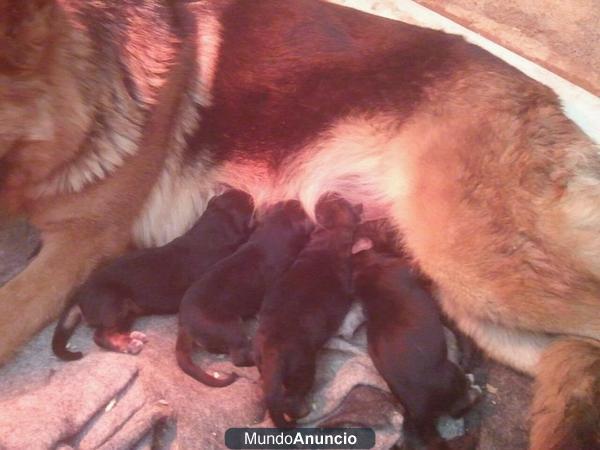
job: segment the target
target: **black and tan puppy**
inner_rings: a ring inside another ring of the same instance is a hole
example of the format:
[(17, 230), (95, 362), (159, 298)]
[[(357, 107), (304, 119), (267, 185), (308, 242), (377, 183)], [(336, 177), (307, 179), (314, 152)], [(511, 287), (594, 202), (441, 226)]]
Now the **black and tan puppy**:
[(314, 384), (315, 366), (317, 354), (324, 344), (338, 329), (351, 306), (352, 298), (351, 289), (352, 285), (351, 254), (355, 230), (360, 220), (360, 211), (345, 200), (334, 196), (326, 196), (318, 202), (315, 210), (318, 226), (312, 234), (309, 242), (292, 266), (267, 294), (259, 315), (259, 325), (255, 340), (255, 358), (262, 377), (266, 406), (275, 425), (279, 427), (293, 426), (296, 420), (310, 412), (305, 398)]
[(81, 352), (71, 352), (65, 346), (82, 316), (88, 324), (96, 329), (94, 339), (99, 346), (120, 352), (139, 353), (146, 338), (139, 332), (128, 333), (136, 316), (147, 314), (175, 314), (178, 310), (181, 299), (187, 288), (217, 262), (233, 253), (248, 237), (254, 208), (252, 197), (241, 190), (230, 190), (210, 200), (205, 212), (191, 230), (163, 247), (139, 250), (123, 256), (96, 270), (76, 292), (59, 320), (53, 336), (52, 347), (55, 354), (66, 361), (82, 358)]
[(314, 225), (298, 200), (290, 200), (276, 204), (267, 210), (249, 240), (232, 255), (222, 261), (188, 289), (182, 301), (179, 317), (179, 332), (176, 349), (177, 361), (184, 372), (207, 385), (221, 387), (231, 384), (238, 377), (234, 372), (222, 380), (208, 374), (192, 361), (191, 354), (195, 343), (212, 353), (230, 353), (233, 363), (238, 366), (252, 365), (251, 345), (243, 329), (243, 319), (254, 316), (259, 310), (266, 290), (292, 263), (305, 244)]
[(362, 302), (367, 320), (368, 349), (375, 366), (406, 410), (407, 424), (430, 448), (444, 448), (444, 442), (437, 432), (435, 424), (438, 417), (446, 413), (455, 415), (465, 410), (477, 397), (475, 390), (469, 390), (470, 385), (463, 371), (448, 359), (446, 341), (439, 311), (435, 301), (422, 284), (404, 258), (379, 253), (374, 250), (365, 250), (353, 256), (355, 293)]

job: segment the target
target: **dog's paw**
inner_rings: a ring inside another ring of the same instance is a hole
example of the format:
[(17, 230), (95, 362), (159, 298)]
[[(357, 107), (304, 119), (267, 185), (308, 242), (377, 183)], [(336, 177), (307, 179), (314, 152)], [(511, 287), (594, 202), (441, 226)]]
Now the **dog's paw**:
[(127, 347), (127, 353), (136, 355), (140, 353), (144, 346), (144, 342), (138, 339), (132, 339), (129, 343)]
[(130, 338), (134, 340), (138, 340), (144, 343), (146, 343), (148, 342), (148, 338), (143, 332), (137, 331), (132, 331), (129, 335)]

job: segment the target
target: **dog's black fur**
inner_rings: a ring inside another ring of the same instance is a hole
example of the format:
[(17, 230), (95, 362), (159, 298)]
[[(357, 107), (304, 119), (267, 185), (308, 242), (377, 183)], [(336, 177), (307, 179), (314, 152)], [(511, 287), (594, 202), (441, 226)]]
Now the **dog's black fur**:
[(234, 372), (224, 379), (213, 377), (194, 364), (191, 358), (194, 343), (213, 353), (230, 353), (235, 366), (253, 365), (250, 342), (243, 329), (243, 319), (254, 316), (259, 310), (266, 290), (292, 263), (305, 244), (314, 225), (297, 199), (276, 204), (267, 211), (249, 240), (232, 255), (222, 261), (188, 289), (182, 301), (179, 317), (179, 332), (176, 349), (178, 365), (189, 375), (205, 384), (215, 387), (222, 387), (230, 384), (238, 377)]
[(255, 358), (262, 377), (266, 404), (274, 424), (279, 427), (291, 427), (297, 419), (307, 414), (310, 409), (306, 403), (306, 397), (313, 386), (317, 353), (328, 339), (337, 331), (352, 303), (351, 254), (355, 230), (360, 220), (360, 211), (343, 199), (329, 196), (320, 200), (315, 209), (318, 227), (312, 234), (309, 242), (296, 261), (267, 294), (259, 315), (259, 326), (255, 339)]
[(464, 411), (474, 400), (468, 381), (463, 371), (448, 359), (446, 341), (439, 310), (435, 301), (403, 258), (379, 253), (371, 249), (357, 253), (353, 257), (355, 294), (361, 299), (367, 319), (367, 332), (369, 353), (377, 369), (406, 409), (407, 425), (432, 448), (444, 448), (445, 444), (437, 432), (435, 423), (440, 414), (449, 413), (455, 415)]
[(53, 336), (52, 347), (55, 354), (64, 360), (74, 360), (82, 357), (82, 353), (67, 350), (66, 345), (82, 315), (89, 325), (96, 328), (95, 340), (98, 345), (111, 350), (134, 353), (141, 349), (140, 334), (131, 336), (127, 333), (136, 317), (145, 314), (175, 314), (178, 310), (181, 299), (189, 286), (217, 262), (234, 252), (249, 237), (254, 207), (252, 197), (243, 191), (232, 189), (210, 200), (205, 212), (190, 231), (162, 247), (139, 250), (123, 256), (94, 272), (76, 292), (59, 320)]

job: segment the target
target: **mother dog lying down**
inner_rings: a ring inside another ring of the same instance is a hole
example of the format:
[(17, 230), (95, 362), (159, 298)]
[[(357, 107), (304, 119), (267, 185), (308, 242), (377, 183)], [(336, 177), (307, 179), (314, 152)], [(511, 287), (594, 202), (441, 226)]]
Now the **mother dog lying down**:
[(87, 2), (80, 0), (0, 0), (0, 148), (3, 204), (13, 212), (25, 213), (43, 234), (43, 249), (29, 267), (0, 290), (0, 354), (3, 361), (60, 311), (70, 293), (100, 261), (119, 255), (132, 241), (140, 245), (163, 244), (191, 227), (221, 182), (253, 194), (260, 208), (282, 199), (298, 197), (310, 213), (321, 192), (338, 191), (352, 202), (364, 204), (366, 218), (391, 217), (415, 260), (436, 283), (444, 310), (494, 358), (537, 377), (530, 449), (589, 449), (598, 444), (600, 393), (600, 151), (564, 114), (554, 93), (462, 38), (368, 15), (314, 0), (140, 0)]

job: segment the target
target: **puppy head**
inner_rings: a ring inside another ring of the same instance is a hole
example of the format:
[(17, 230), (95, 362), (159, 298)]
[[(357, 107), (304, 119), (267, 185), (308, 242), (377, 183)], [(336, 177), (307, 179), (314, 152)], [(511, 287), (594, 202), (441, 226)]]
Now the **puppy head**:
[(298, 419), (303, 417), (309, 413), (310, 409), (307, 398), (313, 386), (316, 372), (316, 356), (306, 352), (297, 350), (287, 355), (287, 359), (283, 381), (283, 385), (285, 394), (286, 410), (287, 415), (294, 419)]
[(211, 198), (207, 206), (207, 213), (211, 213), (223, 215), (233, 221), (235, 229), (245, 234), (250, 230), (254, 211), (254, 202), (251, 195), (241, 190), (235, 189), (230, 189), (221, 194)]
[(380, 265), (380, 256), (373, 248), (369, 248), (364, 250), (357, 252), (353, 254), (352, 259), (353, 266), (355, 271), (360, 271)]
[(259, 345), (260, 351), (256, 352), (259, 356), (256, 360), (262, 378), (266, 404), (275, 425), (279, 427), (289, 427), (295, 425), (295, 421), (307, 415), (310, 411), (310, 406), (307, 398), (314, 384), (316, 355), (299, 348), (292, 348), (279, 341), (275, 343), (262, 340), (263, 345)]
[(304, 209), (300, 201), (296, 200), (285, 200), (277, 203), (269, 208), (265, 213), (262, 219), (263, 223), (267, 223), (275, 224), (285, 230), (293, 232), (294, 234), (307, 235), (313, 230), (314, 224)]
[(373, 248), (372, 249), (360, 251), (352, 255), (353, 283), (354, 288), (357, 294), (365, 298), (372, 294), (372, 290), (383, 284), (392, 283), (395, 287), (397, 282), (407, 287), (414, 285), (416, 275), (407, 259), (393, 254), (379, 252)]
[(362, 212), (362, 205), (352, 205), (342, 197), (337, 194), (329, 193), (322, 196), (317, 203), (315, 207), (315, 215), (318, 224), (327, 229), (338, 228), (354, 228), (359, 224)]
[(355, 287), (360, 290), (363, 285), (368, 286), (374, 283), (379, 278), (385, 263), (385, 257), (371, 248), (371, 249), (360, 251), (352, 255), (353, 280)]

